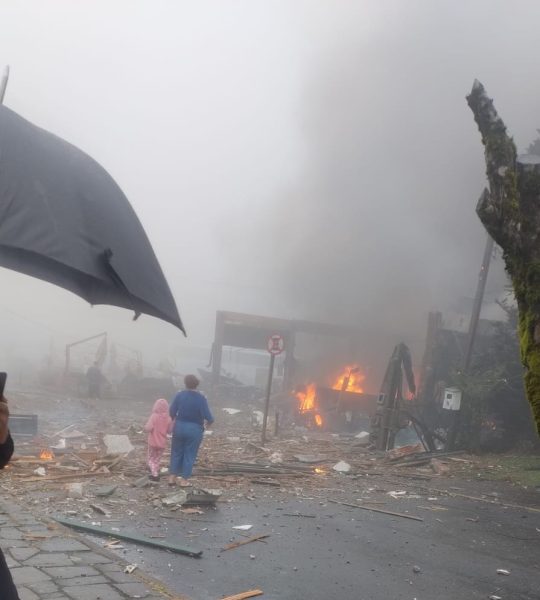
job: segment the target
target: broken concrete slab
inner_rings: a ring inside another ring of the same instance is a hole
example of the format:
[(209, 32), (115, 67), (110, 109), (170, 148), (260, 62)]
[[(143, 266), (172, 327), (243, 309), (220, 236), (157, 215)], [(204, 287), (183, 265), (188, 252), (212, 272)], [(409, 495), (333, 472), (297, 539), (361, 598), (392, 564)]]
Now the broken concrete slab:
[(194, 488), (188, 492), (186, 501), (182, 504), (187, 505), (214, 505), (218, 501), (221, 496), (223, 492), (221, 489), (206, 489)]
[(183, 490), (179, 490), (173, 494), (166, 496), (162, 499), (162, 503), (166, 506), (182, 505), (186, 502), (188, 495), (187, 491)]
[(116, 490), (117, 490), (118, 486), (118, 485), (114, 484), (116, 485), (109, 485), (101, 486), (95, 489), (94, 493), (96, 497), (107, 497), (113, 495)]
[(83, 484), (79, 482), (75, 482), (66, 484), (66, 488), (67, 494), (69, 498), (78, 499), (83, 498), (84, 494), (83, 493)]
[(351, 470), (351, 465), (348, 463), (344, 461), (339, 461), (339, 462), (335, 464), (332, 468), (336, 471), (340, 473), (349, 473)]
[(134, 448), (129, 439), (128, 435), (119, 435), (107, 434), (103, 436), (103, 442), (106, 448), (107, 454), (128, 454), (135, 449)]
[(355, 435), (356, 444), (366, 444), (366, 445), (370, 443), (370, 436), (369, 432), (363, 431), (362, 431)]

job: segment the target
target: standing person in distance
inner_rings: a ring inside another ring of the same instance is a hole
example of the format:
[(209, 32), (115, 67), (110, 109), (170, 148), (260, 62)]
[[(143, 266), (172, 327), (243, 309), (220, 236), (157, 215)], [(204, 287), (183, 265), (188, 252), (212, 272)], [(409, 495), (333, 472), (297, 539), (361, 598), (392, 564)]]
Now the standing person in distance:
[(88, 398), (91, 400), (96, 400), (101, 399), (101, 395), (102, 385), (105, 378), (100, 369), (97, 360), (88, 370), (86, 374), (87, 381), (88, 385)]
[(196, 389), (199, 384), (198, 378), (191, 374), (185, 376), (184, 382), (186, 389), (178, 393), (171, 404), (169, 414), (174, 421), (170, 464), (169, 471), (169, 485), (175, 485), (178, 476), (180, 486), (185, 487), (192, 485), (187, 481), (192, 476), (192, 471), (203, 436), (205, 425), (210, 425), (215, 421), (210, 411), (206, 397)]
[(164, 398), (155, 401), (152, 412), (144, 428), (148, 435), (148, 446), (147, 463), (151, 473), (150, 479), (154, 481), (159, 481), (160, 464), (163, 453), (167, 444), (167, 434), (172, 432), (172, 421), (169, 415), (169, 404)]

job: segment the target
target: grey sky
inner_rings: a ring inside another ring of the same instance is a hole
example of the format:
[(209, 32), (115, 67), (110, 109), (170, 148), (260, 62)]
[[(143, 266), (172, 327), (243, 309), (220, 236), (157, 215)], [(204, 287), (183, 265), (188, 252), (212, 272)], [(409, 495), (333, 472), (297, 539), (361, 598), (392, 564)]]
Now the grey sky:
[(402, 337), (420, 349), (428, 309), (448, 309), (458, 297), (472, 294), (485, 237), (473, 210), (484, 183), (484, 166), (479, 134), (464, 100), (476, 76), (483, 81), (521, 149), (529, 143), (540, 125), (539, 40), (537, 33), (540, 5), (536, 2), (470, 1), (231, 1), (3, 1), (0, 5), (0, 60), (13, 68), (5, 103), (26, 118), (72, 142), (98, 160), (118, 181), (142, 220), (171, 285), (190, 336), (185, 342), (173, 328), (146, 317), (134, 325), (125, 311), (89, 306), (62, 290), (4, 271), (0, 307), (5, 337), (39, 355), (53, 335), (58, 344), (106, 329), (120, 340), (156, 355), (180, 344), (208, 345), (217, 308), (303, 318), (338, 320), (383, 331), (385, 340)]

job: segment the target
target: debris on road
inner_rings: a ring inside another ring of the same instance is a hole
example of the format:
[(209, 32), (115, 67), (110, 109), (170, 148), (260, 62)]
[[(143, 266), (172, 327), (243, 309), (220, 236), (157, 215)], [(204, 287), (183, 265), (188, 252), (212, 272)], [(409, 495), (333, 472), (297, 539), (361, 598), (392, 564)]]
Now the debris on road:
[(365, 431), (362, 431), (355, 435), (355, 439), (357, 440), (356, 444), (369, 444), (370, 442), (370, 433)]
[(330, 499), (329, 498), (328, 502), (341, 505), (360, 509), (389, 515), (413, 520), (423, 522), (424, 520), (423, 518), (407, 514), (390, 511), (362, 505), (338, 501)]
[(118, 489), (118, 485), (114, 484), (112, 485), (108, 485), (102, 486), (94, 490), (94, 492), (95, 496), (100, 497), (108, 497), (114, 494), (114, 492)]
[(117, 435), (107, 434), (103, 436), (103, 442), (106, 448), (107, 455), (127, 455), (134, 450), (134, 448), (130, 441), (129, 437), (126, 435)]
[(505, 569), (497, 569), (497, 574), (501, 575), (508, 576), (510, 575), (510, 571)]
[(226, 551), (231, 550), (250, 543), (268, 538), (271, 534), (262, 534), (257, 536), (256, 536), (235, 542), (229, 544), (222, 548), (222, 551)]
[(176, 553), (185, 555), (199, 559), (202, 555), (202, 550), (196, 550), (179, 546), (171, 542), (159, 541), (139, 535), (122, 533), (115, 528), (108, 529), (103, 527), (87, 524), (80, 521), (62, 519), (57, 517), (55, 520), (62, 525), (81, 531), (97, 535), (110, 537), (131, 542), (135, 544), (145, 545), (170, 551)]
[(351, 466), (350, 464), (346, 462), (341, 460), (332, 467), (334, 471), (336, 471), (339, 473), (349, 473), (351, 470)]
[(124, 569), (124, 573), (131, 574), (137, 569), (138, 565), (136, 564), (128, 564)]
[(253, 597), (261, 595), (264, 593), (263, 591), (258, 589), (254, 589), (254, 590), (247, 591), (239, 594), (236, 594), (232, 596), (228, 596), (221, 599), (222, 600), (246, 600)]
[(160, 500), (165, 506), (169, 506), (182, 505), (187, 501), (187, 495), (188, 497), (187, 491), (183, 490), (179, 490), (173, 494), (164, 497)]
[(400, 447), (390, 450), (386, 451), (386, 456), (389, 461), (394, 461), (399, 460), (405, 457), (410, 455), (419, 453), (424, 451), (422, 444), (417, 444), (413, 445), (409, 445)]

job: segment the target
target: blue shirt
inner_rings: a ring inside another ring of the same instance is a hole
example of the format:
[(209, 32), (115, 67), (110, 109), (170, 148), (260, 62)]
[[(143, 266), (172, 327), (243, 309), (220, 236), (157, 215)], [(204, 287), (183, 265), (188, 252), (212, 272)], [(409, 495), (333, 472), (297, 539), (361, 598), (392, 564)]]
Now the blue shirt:
[(214, 420), (210, 411), (206, 397), (196, 390), (183, 390), (176, 395), (170, 406), (170, 416), (178, 421), (187, 422), (198, 424), (202, 427), (205, 420), (211, 424)]

